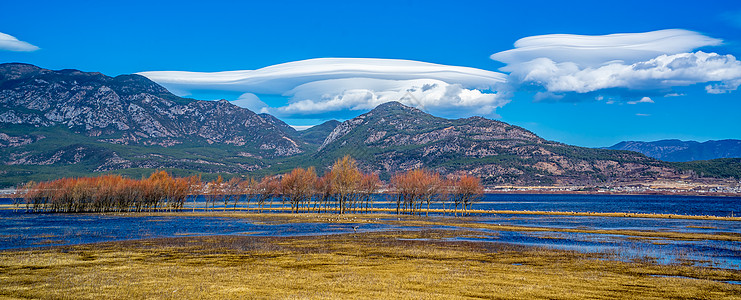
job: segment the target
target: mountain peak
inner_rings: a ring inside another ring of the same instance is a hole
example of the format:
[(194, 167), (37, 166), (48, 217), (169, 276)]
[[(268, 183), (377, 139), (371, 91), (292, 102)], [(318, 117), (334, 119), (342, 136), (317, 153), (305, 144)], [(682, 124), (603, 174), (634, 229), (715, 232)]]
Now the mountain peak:
[(29, 76), (40, 72), (45, 70), (41, 68), (34, 65), (23, 63), (4, 63), (0, 65), (0, 81), (7, 80), (13, 80)]
[(369, 112), (369, 114), (390, 113), (397, 113), (401, 112), (408, 113), (420, 113), (427, 114), (422, 111), (416, 108), (409, 106), (403, 104), (397, 101), (391, 101), (379, 105), (375, 108)]
[(320, 151), (330, 144), (336, 141), (352, 131), (356, 128), (366, 124), (374, 128), (385, 132), (389, 131), (400, 131), (419, 130), (448, 119), (433, 116), (418, 109), (408, 106), (396, 101), (391, 101), (379, 105), (372, 110), (355, 118), (346, 121), (338, 125), (334, 129), (327, 137), (319, 148)]
[(122, 93), (129, 94), (139, 92), (139, 93), (144, 92), (155, 94), (161, 97), (167, 96), (171, 95), (169, 91), (160, 85), (143, 76), (135, 74), (128, 74), (124, 75), (120, 75), (113, 78), (113, 82), (118, 86)]
[(30, 64), (13, 62), (15, 63), (1, 63), (0, 65), (0, 69), (5, 70), (6, 70), (14, 68), (23, 68), (30, 69), (41, 70), (41, 68), (37, 66)]
[(396, 107), (409, 107), (397, 101), (390, 101), (385, 103), (384, 103), (377, 106), (375, 109), (384, 109)]

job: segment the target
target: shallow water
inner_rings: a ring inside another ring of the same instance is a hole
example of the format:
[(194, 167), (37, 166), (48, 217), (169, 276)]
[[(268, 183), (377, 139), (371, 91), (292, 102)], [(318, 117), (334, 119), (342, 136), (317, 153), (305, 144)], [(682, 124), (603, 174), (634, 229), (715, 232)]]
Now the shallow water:
[(663, 214), (727, 216), (741, 212), (741, 198), (737, 197), (680, 196), (648, 195), (559, 195), (537, 194), (533, 195), (525, 194), (487, 194), (481, 202), (473, 206), (478, 209), (551, 211), (598, 212), (652, 213)]
[[(219, 235), (297, 236), (392, 230), (416, 230), (420, 227), (403, 227), (384, 224), (352, 223), (305, 223), (275, 224), (240, 218), (167, 216), (124, 216), (93, 214), (33, 214), (0, 209), (0, 249), (9, 249), (165, 237)], [(690, 262), (699, 265), (741, 270), (741, 243), (724, 241), (684, 241), (656, 238), (644, 238), (610, 234), (551, 232), (521, 232), (472, 229), (482, 233), (478, 238), (465, 237), (450, 239), (484, 242), (497, 242), (590, 252), (606, 253), (612, 258), (628, 261), (636, 259), (656, 261), (663, 264)], [(661, 213), (724, 215), (721, 207), (741, 210), (738, 198), (658, 196), (523, 195), (487, 195), (483, 202), (476, 204), (474, 208), (504, 210), (529, 210)], [(574, 229), (641, 230), (699, 233), (730, 233), (741, 234), (741, 222), (700, 220), (598, 217), (594, 216), (564, 216), (488, 214), (472, 218), (472, 222), (503, 225)], [(457, 230), (461, 228), (449, 226), (437, 226), (432, 229)], [(376, 203), (376, 207), (393, 207), (395, 203)], [(196, 206), (203, 207), (203, 202), (197, 202)], [(248, 205), (241, 202), (238, 207)], [(283, 206), (276, 202), (273, 206)]]
[[(485, 194), (481, 200), (473, 205), (472, 209), (495, 210), (586, 212), (668, 214), (693, 215), (704, 215), (725, 217), (733, 215), (737, 216), (741, 215), (741, 197), (682, 196), (667, 195), (577, 195), (555, 194)], [(396, 208), (396, 204), (388, 195), (376, 195), (373, 207), (379, 208)], [(204, 196), (198, 196), (194, 205), (192, 197), (185, 202), (185, 210), (195, 206), (199, 208), (205, 207)], [(257, 207), (254, 200), (247, 202), (243, 196), (237, 203), (236, 208), (251, 207)], [(290, 205), (282, 203), (278, 200), (266, 203), (265, 207), (290, 207)], [(443, 208), (443, 204), (432, 202), (430, 208), (436, 209)], [(11, 204), (13, 200), (6, 198), (0, 198), (0, 204)], [(224, 203), (215, 203), (215, 210), (224, 209)], [(234, 207), (233, 203), (227, 204), (227, 209)]]
[[(225, 235), (289, 236), (350, 233), (355, 231), (352, 227), (361, 225), (354, 223), (293, 223), (285, 224), (257, 222), (253, 220), (238, 218), (209, 217), (151, 216), (123, 216), (92, 214), (35, 214), (0, 210), (0, 249), (5, 249), (77, 244), (138, 239), (186, 236)], [(362, 232), (397, 229), (396, 226), (381, 224), (365, 224), (357, 231)]]
[[(741, 215), (741, 197), (678, 196), (650, 195), (576, 195), (544, 194), (485, 194), (481, 200), (473, 205), (473, 209), (494, 210), (587, 212), (669, 214), (722, 216)], [(379, 208), (396, 208), (396, 203), (385, 195), (375, 196), (374, 207)], [(238, 203), (237, 207), (257, 207), (253, 202), (246, 202), (243, 197)], [(275, 201), (271, 203), (271, 207), (291, 207)], [(198, 197), (196, 207), (204, 207), (203, 197)], [(437, 209), (443, 208), (442, 204), (432, 202), (430, 208)], [(193, 200), (186, 202), (186, 207), (193, 208)], [(216, 203), (216, 209), (223, 208), (223, 204)], [(448, 203), (445, 208), (450, 208)], [(232, 207), (231, 203), (228, 207)]]

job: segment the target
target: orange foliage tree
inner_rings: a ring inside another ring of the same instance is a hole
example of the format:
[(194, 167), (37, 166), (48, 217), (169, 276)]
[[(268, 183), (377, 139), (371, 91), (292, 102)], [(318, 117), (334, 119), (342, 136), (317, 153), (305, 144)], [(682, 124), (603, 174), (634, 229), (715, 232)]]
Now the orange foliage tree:
[(332, 187), (333, 197), (336, 200), (340, 214), (344, 214), (349, 207), (350, 209), (357, 199), (362, 174), (357, 166), (357, 162), (349, 156), (345, 156), (334, 163), (329, 173), (330, 183)]
[(459, 205), (461, 205), (463, 210), (462, 215), (466, 215), (472, 204), (480, 200), (483, 196), (483, 186), (482, 186), (479, 178), (466, 175), (464, 175), (453, 182), (450, 193), (455, 207), (454, 215), (456, 213)]
[(174, 178), (164, 171), (154, 172), (150, 177), (140, 180), (129, 179), (118, 175), (106, 175), (97, 177), (65, 178), (51, 181), (35, 183), (31, 182), (27, 184), (25, 198), (28, 210), (42, 212), (91, 212), (181, 210), (190, 192), (190, 182), (194, 181), (194, 178)]
[[(268, 200), (271, 208), (274, 199), (279, 197), (289, 203), (292, 212), (334, 210), (341, 214), (357, 210), (368, 212), (373, 209), (373, 198), (382, 185), (377, 174), (368, 174), (361, 172), (356, 161), (348, 155), (335, 161), (329, 171), (319, 178), (314, 168), (297, 168), (280, 176), (265, 176), (259, 182), (252, 178), (242, 180), (236, 176), (225, 182), (221, 176), (207, 183), (202, 182), (200, 176), (176, 178), (164, 171), (156, 171), (148, 177), (138, 180), (126, 178), (119, 175), (106, 175), (97, 177), (67, 178), (44, 182), (30, 182), (18, 191), (25, 193), (26, 207), (30, 211), (49, 212), (161, 211), (181, 211), (188, 197), (193, 197), (193, 212), (196, 208), (198, 194), (205, 196), (205, 209), (214, 209), (216, 203), (223, 200), (224, 212), (231, 203), (235, 211), (238, 203), (243, 197), (247, 203), (254, 197), (259, 212), (263, 211)], [(441, 202), (445, 213), (446, 201), (450, 201), (456, 216), (459, 205), (466, 216), (472, 204), (480, 200), (483, 194), (483, 188), (478, 178), (465, 175), (456, 179), (444, 180), (438, 173), (423, 169), (415, 169), (391, 176), (389, 192), (395, 197), (397, 214), (407, 212), (411, 214), (429, 214), (432, 203)]]
[(284, 174), (281, 180), (281, 192), (283, 196), (290, 204), (292, 212), (298, 212), (300, 208), (304, 207), (309, 208), (309, 203), (313, 196), (317, 180), (317, 176), (313, 167), (309, 167), (308, 169), (298, 168), (293, 169), (290, 173)]
[(266, 200), (270, 200), (270, 206), (272, 206), (272, 199), (280, 195), (280, 178), (276, 176), (267, 176), (262, 178), (262, 179), (256, 186), (257, 199), (259, 212), (262, 212), (264, 205)]
[(412, 214), (421, 211), (422, 205), (426, 203), (428, 214), (431, 203), (435, 201), (444, 201), (445, 188), (444, 183), (439, 174), (423, 169), (415, 169), (394, 175), (391, 180), (391, 186), (395, 194), (397, 214), (407, 209)]

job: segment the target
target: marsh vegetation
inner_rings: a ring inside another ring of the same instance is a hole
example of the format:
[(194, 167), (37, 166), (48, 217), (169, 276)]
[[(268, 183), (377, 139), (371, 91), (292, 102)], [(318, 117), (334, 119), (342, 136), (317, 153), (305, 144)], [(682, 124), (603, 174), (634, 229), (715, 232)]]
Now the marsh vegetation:
[[(741, 275), (738, 265), (739, 218), (649, 213), (611, 213), (495, 210), (472, 208), (484, 196), (480, 181), (466, 175), (448, 178), (423, 168), (398, 174), (383, 184), (375, 174), (363, 173), (349, 156), (337, 160), (331, 169), (320, 176), (314, 168), (296, 168), (280, 176), (203, 180), (196, 176), (176, 178), (162, 170), (139, 180), (110, 175), (91, 178), (71, 178), (25, 185), (26, 210), (53, 214), (28, 214), (6, 211), (1, 214), (16, 230), (0, 230), (0, 241), (16, 239), (20, 243), (3, 251), (0, 260), (0, 296), (11, 298), (196, 298), (558, 298), (739, 298)], [(59, 227), (58, 223), (77, 224)], [(88, 212), (95, 214), (58, 214)]]
[(4, 252), (0, 259), (0, 294), (8, 298), (85, 299), (115, 298), (216, 299), (247, 298), (326, 298), (336, 299), (389, 298), (405, 299), (416, 298), (542, 298), (559, 299), (592, 298), (693, 298), (738, 299), (741, 294), (741, 286), (725, 282), (741, 280), (740, 272), (678, 265), (656, 265), (648, 261), (621, 262), (610, 259), (609, 255), (583, 253), (495, 243), (451, 241), (447, 238), (478, 234), (464, 231), (441, 231), (430, 230), (301, 237), (253, 237), (237, 236), (189, 237), (92, 244), (48, 249)]

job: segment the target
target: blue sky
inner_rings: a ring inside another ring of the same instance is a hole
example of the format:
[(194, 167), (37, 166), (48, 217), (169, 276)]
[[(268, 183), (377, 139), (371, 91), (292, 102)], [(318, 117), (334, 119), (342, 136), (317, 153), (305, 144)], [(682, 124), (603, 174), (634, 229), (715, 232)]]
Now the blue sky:
[[(0, 32), (39, 47), (36, 51), (0, 51), (0, 62), (26, 62), (50, 69), (72, 68), (114, 75), (151, 71), (182, 71), (209, 72), (259, 69), (277, 64), (329, 57), (348, 58), (376, 58), (401, 60), (405, 80), (412, 79), (409, 70), (421, 67), (408, 61), (467, 67), (509, 75), (518, 72), (532, 75), (532, 69), (522, 69), (519, 62), (507, 64), (490, 58), (492, 54), (513, 49), (516, 41), (523, 38), (556, 34), (605, 35), (620, 33), (645, 33), (659, 30), (680, 29), (695, 33), (694, 39), (705, 37), (719, 40), (667, 54), (704, 52), (741, 57), (741, 1), (646, 1), (598, 2), (594, 1), (471, 1), (437, 2), (428, 1), (308, 2), (261, 1), (254, 3), (201, 1), (100, 3), (105, 1), (57, 1), (51, 2), (5, 1), (0, 4)], [(741, 97), (738, 90), (716, 94), (708, 93), (706, 87), (714, 82), (698, 79), (689, 85), (638, 81), (623, 86), (574, 91), (522, 81), (504, 88), (497, 86), (465, 86), (471, 81), (451, 82), (445, 77), (442, 82), (387, 82), (365, 81), (359, 88), (375, 87), (377, 102), (400, 94), (382, 91), (438, 84), (444, 94), (463, 83), (459, 96), (474, 93), (473, 98), (483, 101), (480, 107), (428, 104), (436, 94), (415, 94), (428, 111), (450, 117), (482, 115), (525, 127), (548, 139), (584, 146), (607, 146), (623, 140), (652, 140), (670, 138), (699, 140), (741, 138)], [(292, 125), (311, 125), (330, 118), (347, 119), (368, 110), (362, 104), (309, 112), (278, 108), (289, 103), (321, 96), (321, 86), (299, 89), (295, 96), (229, 89), (194, 87), (180, 92), (194, 98), (235, 100), (247, 92), (252, 92), (275, 113)], [(314, 67), (326, 61), (295, 65), (300, 68)], [(334, 80), (331, 89), (349, 81)], [(557, 96), (540, 97), (553, 89)], [(346, 101), (354, 95), (343, 94), (339, 101)], [(652, 100), (634, 104), (645, 97)], [(375, 61), (359, 61), (362, 66)], [(500, 71), (505, 66), (516, 71)], [(637, 90), (631, 84), (642, 85)]]

